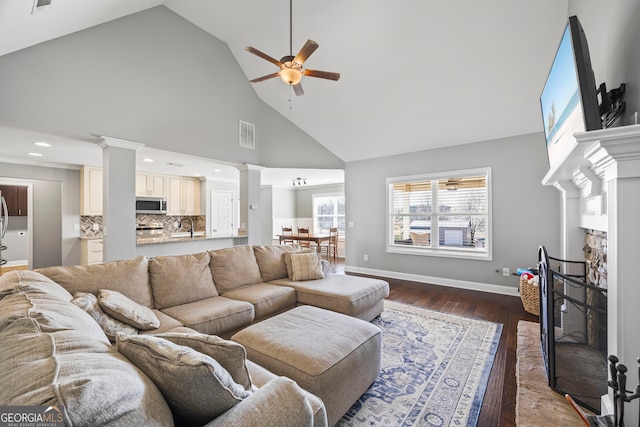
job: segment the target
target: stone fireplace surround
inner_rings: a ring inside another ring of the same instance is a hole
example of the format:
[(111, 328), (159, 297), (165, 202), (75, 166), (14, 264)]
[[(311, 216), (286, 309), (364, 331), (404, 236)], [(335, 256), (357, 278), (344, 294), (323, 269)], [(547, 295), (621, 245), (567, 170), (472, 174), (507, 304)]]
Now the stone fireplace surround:
[[(640, 335), (637, 330), (640, 323), (640, 287), (637, 264), (640, 260), (640, 249), (637, 245), (640, 234), (640, 149), (640, 124), (574, 134), (575, 142), (562, 162), (552, 168), (542, 180), (542, 184), (556, 187), (561, 192), (561, 238), (560, 259), (580, 259), (584, 257), (585, 239), (585, 229), (606, 233), (606, 286), (608, 290), (607, 353), (616, 355), (629, 369), (629, 384), (640, 382), (634, 375), (636, 360), (640, 355)], [(630, 425), (637, 425), (640, 417), (637, 405), (631, 404), (625, 407), (625, 421)], [(603, 396), (603, 412), (612, 412), (612, 395)]]

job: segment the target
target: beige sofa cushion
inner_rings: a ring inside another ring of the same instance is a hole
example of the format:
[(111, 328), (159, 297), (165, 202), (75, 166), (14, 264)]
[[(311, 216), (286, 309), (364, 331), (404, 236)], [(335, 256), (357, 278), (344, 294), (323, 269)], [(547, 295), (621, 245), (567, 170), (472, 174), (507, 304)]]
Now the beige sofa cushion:
[(101, 289), (98, 296), (98, 301), (104, 312), (110, 315), (114, 318), (132, 326), (137, 329), (148, 330), (158, 328), (160, 324), (159, 320), (152, 309), (136, 303), (119, 292), (111, 290)]
[(253, 247), (254, 254), (257, 261), (262, 279), (265, 282), (288, 277), (287, 271), (284, 259), (284, 253), (289, 252), (294, 252), (299, 250), (299, 245), (264, 246), (258, 245)]
[(80, 308), (90, 315), (102, 329), (111, 342), (115, 342), (118, 334), (130, 335), (137, 334), (139, 330), (132, 326), (114, 318), (102, 310), (95, 295), (83, 292), (77, 292), (71, 301), (72, 303)]
[(146, 307), (153, 307), (153, 301), (148, 272), (149, 261), (146, 257), (140, 256), (128, 260), (116, 261), (86, 266), (60, 266), (43, 268), (36, 271), (50, 278), (72, 294), (79, 292), (89, 292), (97, 296), (100, 289), (109, 289), (118, 291), (134, 301)]
[(210, 258), (207, 252), (174, 256), (162, 256), (151, 258), (149, 262), (150, 281), (156, 307), (160, 309), (181, 305), (208, 298), (214, 297), (218, 295), (209, 267)]
[(166, 399), (178, 424), (183, 425), (202, 425), (225, 412), (243, 399), (251, 395), (251, 391), (245, 390), (243, 386), (235, 382), (230, 374), (216, 360), (189, 347), (175, 344), (165, 339), (150, 335), (124, 337), (118, 336), (117, 349), (154, 381)]
[(221, 294), (241, 287), (258, 283), (262, 281), (262, 279), (255, 255), (251, 246), (237, 246), (214, 251), (210, 251), (211, 261), (210, 265), (215, 284)]
[(223, 296), (236, 300), (245, 301), (253, 305), (255, 313), (255, 320), (260, 320), (290, 308), (295, 307), (297, 300), (296, 293), (294, 289), (290, 287), (280, 286), (264, 283), (257, 284), (241, 288), (223, 294)]
[(243, 346), (235, 342), (229, 340), (225, 340), (217, 336), (204, 334), (195, 332), (191, 333), (169, 333), (154, 335), (157, 337), (165, 339), (181, 346), (187, 346), (198, 352), (206, 355), (214, 359), (224, 368), (229, 372), (235, 382), (243, 386), (245, 390), (252, 390), (252, 385), (251, 380), (246, 363), (246, 352)]
[(216, 335), (221, 335), (227, 332), (232, 332), (251, 323), (254, 318), (254, 308), (252, 304), (219, 296), (217, 297), (209, 298), (178, 306), (171, 307), (161, 310), (166, 314), (180, 321), (185, 326), (205, 334)]
[[(33, 272), (24, 271), (0, 276), (0, 313), (11, 313), (12, 321), (5, 322), (0, 330), (0, 371), (2, 375), (2, 386), (0, 390), (1, 405), (16, 406), (55, 405), (61, 410), (65, 425), (160, 426), (169, 426), (173, 424), (172, 415), (164, 399), (153, 382), (124, 358), (109, 342), (97, 323), (86, 313), (74, 305), (57, 289), (55, 284), (50, 284), (52, 293), (41, 292), (48, 279)], [(14, 291), (9, 294), (8, 289), (13, 283)]]
[[(339, 274), (327, 274), (323, 279), (307, 281), (295, 281), (288, 279), (278, 279), (269, 283), (295, 288), (296, 292), (298, 303), (310, 305), (357, 317), (362, 313), (375, 306), (389, 295), (389, 284), (385, 281), (379, 279)], [(372, 318), (366, 318), (363, 320), (372, 320)]]

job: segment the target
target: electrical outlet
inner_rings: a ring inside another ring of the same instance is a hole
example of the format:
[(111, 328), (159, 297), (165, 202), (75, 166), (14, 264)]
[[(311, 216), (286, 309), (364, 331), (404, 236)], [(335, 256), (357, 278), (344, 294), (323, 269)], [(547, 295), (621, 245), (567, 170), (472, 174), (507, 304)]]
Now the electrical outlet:
[(503, 277), (504, 276), (508, 276), (512, 273), (510, 273), (510, 268), (506, 267), (505, 266), (502, 270)]
[(369, 260), (369, 258), (368, 254), (364, 254), (364, 258), (363, 256), (365, 262)]

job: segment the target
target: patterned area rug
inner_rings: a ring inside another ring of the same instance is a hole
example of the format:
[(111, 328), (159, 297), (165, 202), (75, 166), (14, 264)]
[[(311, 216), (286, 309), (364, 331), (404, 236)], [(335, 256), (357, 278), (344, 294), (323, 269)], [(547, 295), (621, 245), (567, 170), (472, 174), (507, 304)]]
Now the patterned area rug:
[(385, 309), (382, 315), (372, 321), (383, 330), (382, 368), (380, 375), (371, 387), (352, 407), (336, 426), (475, 426), (477, 421), (502, 329), (501, 324), (446, 314), (385, 300)]

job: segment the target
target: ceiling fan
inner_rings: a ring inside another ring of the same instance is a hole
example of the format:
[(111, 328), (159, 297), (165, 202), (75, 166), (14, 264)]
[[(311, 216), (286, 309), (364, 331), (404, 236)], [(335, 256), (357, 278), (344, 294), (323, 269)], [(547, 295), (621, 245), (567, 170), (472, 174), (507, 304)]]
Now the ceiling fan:
[(307, 69), (303, 68), (303, 64), (308, 58), (319, 46), (316, 42), (309, 39), (294, 57), (292, 53), (292, 0), (290, 0), (290, 54), (278, 60), (250, 46), (245, 47), (245, 50), (274, 64), (280, 68), (280, 71), (251, 80), (252, 84), (280, 76), (283, 81), (291, 86), (297, 96), (305, 95), (301, 84), (301, 80), (303, 76), (322, 78), (337, 81), (340, 77), (339, 73)]

